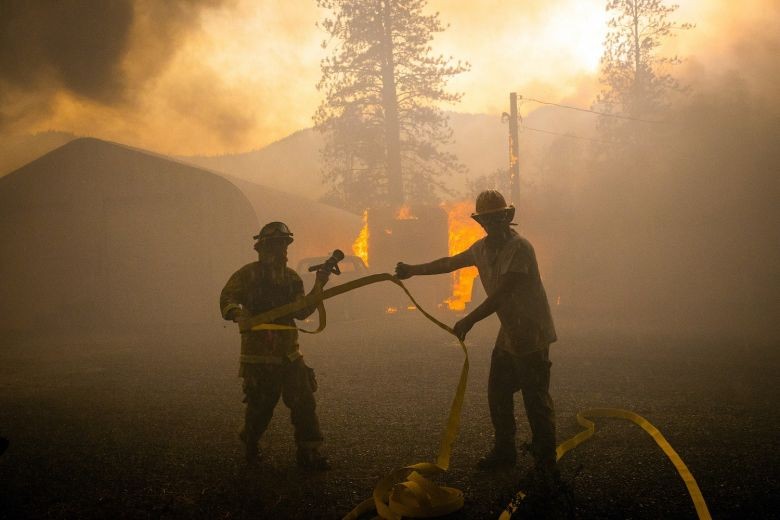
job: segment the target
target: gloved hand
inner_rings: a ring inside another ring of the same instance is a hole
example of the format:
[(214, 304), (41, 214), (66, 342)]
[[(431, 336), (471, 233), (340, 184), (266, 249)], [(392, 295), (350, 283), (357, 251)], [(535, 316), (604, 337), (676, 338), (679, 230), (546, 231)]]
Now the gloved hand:
[(401, 280), (407, 279), (413, 276), (412, 270), (412, 266), (408, 264), (402, 262), (398, 262), (395, 268), (395, 274), (398, 279)]
[(461, 341), (465, 340), (466, 335), (472, 328), (474, 326), (474, 322), (467, 316), (460, 320), (454, 325), (453, 330), (455, 334)]
[(249, 317), (248, 313), (243, 309), (234, 309), (230, 311), (228, 318), (232, 321), (236, 323), (240, 321)]

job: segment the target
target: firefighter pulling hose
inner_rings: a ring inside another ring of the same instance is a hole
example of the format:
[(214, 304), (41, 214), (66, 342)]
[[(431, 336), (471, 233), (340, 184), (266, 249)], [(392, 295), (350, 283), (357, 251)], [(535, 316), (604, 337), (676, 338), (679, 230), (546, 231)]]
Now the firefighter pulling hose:
[(533, 246), (511, 228), (515, 210), (497, 190), (486, 190), (478, 195), (473, 217), (488, 234), (460, 254), (412, 266), (399, 261), (395, 273), (400, 280), (421, 275), (445, 274), (465, 267), (476, 266), (487, 295), (486, 300), (453, 326), (455, 335), (462, 340), (477, 322), (495, 313), (502, 324), (493, 351), (488, 386), (488, 402), (495, 433), (493, 448), (477, 463), (480, 470), (492, 470), (515, 465), (517, 457), (513, 394), (521, 390), (532, 434), (531, 450), (535, 463), (531, 478), (541, 493), (550, 494), (559, 479), (555, 456), (555, 421), (553, 403), (549, 393), (550, 372), (549, 345), (557, 339), (546, 294), (541, 280)]

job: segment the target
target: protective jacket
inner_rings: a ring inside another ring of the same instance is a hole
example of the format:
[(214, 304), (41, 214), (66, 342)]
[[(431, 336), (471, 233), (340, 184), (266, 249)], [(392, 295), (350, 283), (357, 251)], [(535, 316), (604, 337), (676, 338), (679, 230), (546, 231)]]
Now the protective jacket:
[[(221, 292), (220, 301), (221, 312), (224, 319), (231, 319), (231, 314), (241, 308), (246, 315), (256, 315), (276, 307), (296, 301), (304, 296), (303, 282), (299, 275), (289, 267), (285, 267), (281, 276), (272, 276), (271, 269), (260, 262), (254, 262), (244, 266), (232, 275)], [(246, 364), (281, 364), (288, 361), (294, 361), (300, 357), (298, 342), (298, 330), (264, 330), (243, 332), (241, 336), (241, 358), (242, 374)], [(274, 320), (275, 324), (295, 326), (293, 315)]]

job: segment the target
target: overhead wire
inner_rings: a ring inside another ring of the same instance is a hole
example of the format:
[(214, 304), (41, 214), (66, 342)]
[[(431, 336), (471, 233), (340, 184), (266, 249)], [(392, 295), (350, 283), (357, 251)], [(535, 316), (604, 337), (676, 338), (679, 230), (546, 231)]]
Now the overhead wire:
[(545, 130), (531, 127), (521, 123), (520, 127), (525, 130), (528, 130), (536, 132), (570, 138), (583, 140), (605, 144), (615, 144), (613, 142), (591, 138), (580, 136), (573, 134), (567, 134)]
[[(660, 124), (666, 123), (665, 121), (657, 120), (651, 120), (593, 110), (574, 106), (551, 102), (521, 95), (517, 95), (520, 101), (529, 101), (541, 104), (572, 110), (600, 115), (601, 116), (647, 123)], [(583, 140), (605, 144), (615, 144), (613, 142), (571, 134), (567, 134), (540, 129), (527, 126), (521, 120), (521, 128), (535, 132)]]
[(663, 124), (667, 121), (657, 120), (651, 120), (616, 114), (588, 109), (580, 107), (545, 101), (534, 98), (519, 95), (518, 99), (522, 101), (523, 100), (529, 101), (541, 104), (554, 106), (558, 107), (582, 112), (591, 113), (603, 116), (626, 120), (657, 124)]

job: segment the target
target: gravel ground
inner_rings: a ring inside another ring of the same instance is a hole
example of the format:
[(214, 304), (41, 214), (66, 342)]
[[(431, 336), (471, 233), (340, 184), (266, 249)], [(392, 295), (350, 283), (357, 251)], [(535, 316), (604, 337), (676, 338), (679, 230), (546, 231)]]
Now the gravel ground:
[[(358, 322), (333, 324), (322, 335), (301, 337), (305, 359), (319, 374), (318, 409), (333, 470), (312, 476), (296, 470), (289, 414), (281, 403), (262, 443), (266, 458), (258, 470), (245, 469), (237, 436), (242, 420), (240, 381), (237, 377), (237, 338), (227, 333), (215, 342), (107, 345), (6, 340), (0, 349), (0, 433), (12, 443), (0, 460), (0, 518), (340, 518), (370, 494), (376, 482), (393, 469), (413, 462), (434, 461), (463, 358), (455, 340), (415, 316), (395, 316), (380, 323)], [(658, 427), (695, 475), (714, 518), (778, 518), (778, 365), (777, 343), (752, 344), (658, 338), (575, 337), (562, 331), (562, 340), (553, 346), (553, 397), (556, 403), (559, 442), (577, 433), (576, 412), (593, 407), (619, 407), (638, 412)], [(595, 437), (568, 454), (561, 462), (562, 475), (571, 487), (576, 518), (696, 518), (684, 485), (658, 447), (639, 427), (618, 419), (598, 419)], [(531, 460), (523, 456), (516, 469), (493, 474), (477, 472), (473, 466), (490, 446), (492, 435), (486, 399), (486, 384), (494, 324), (481, 324), (470, 334), (471, 370), (460, 432), (444, 483), (465, 491), (466, 506), (448, 518), (496, 518), (514, 493)], [(529, 435), (518, 395), (519, 441)]]

